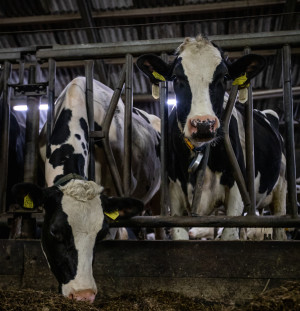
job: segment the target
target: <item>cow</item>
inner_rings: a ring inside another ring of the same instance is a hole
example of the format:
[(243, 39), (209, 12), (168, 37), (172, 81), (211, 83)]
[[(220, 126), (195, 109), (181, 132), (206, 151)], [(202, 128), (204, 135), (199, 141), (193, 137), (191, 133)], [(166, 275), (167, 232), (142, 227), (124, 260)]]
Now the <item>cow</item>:
[[(13, 190), (18, 202), (39, 206), (43, 205), (45, 212), (42, 234), (42, 248), (50, 267), (60, 286), (62, 294), (67, 297), (78, 300), (94, 301), (97, 290), (92, 270), (93, 253), (96, 242), (102, 240), (107, 235), (109, 217), (113, 219), (120, 219), (139, 214), (147, 203), (160, 187), (160, 161), (159, 156), (160, 134), (155, 128), (160, 120), (156, 117), (140, 110), (134, 110), (132, 121), (132, 186), (130, 190), (130, 197), (116, 197), (116, 192), (102, 146), (101, 141), (95, 142), (95, 182), (87, 179), (89, 152), (89, 130), (86, 105), (86, 77), (78, 77), (69, 83), (56, 101), (54, 127), (47, 146), (45, 142), (46, 129), (41, 130), (40, 143), (40, 152), (45, 165), (45, 173), (46, 189), (34, 184), (26, 183), (16, 185)], [(109, 133), (110, 144), (118, 167), (121, 173), (124, 163), (124, 104), (120, 99), (112, 121)], [(94, 111), (95, 129), (100, 130), (113, 93), (111, 89), (94, 79), (93, 85), (94, 91)]]
[[(244, 205), (237, 184), (233, 176), (231, 166), (225, 148), (222, 130), (222, 119), (227, 81), (244, 76), (243, 86), (247, 85), (251, 79), (261, 72), (265, 65), (265, 60), (261, 55), (249, 54), (244, 56), (232, 63), (225, 59), (222, 50), (204, 36), (200, 35), (195, 38), (186, 38), (176, 51), (176, 58), (171, 63), (167, 63), (153, 53), (140, 56), (137, 61), (138, 66), (154, 85), (162, 81), (173, 81), (173, 86), (176, 97), (176, 107), (171, 111), (168, 122), (168, 151), (167, 166), (169, 182), (170, 204), (171, 215), (186, 215), (190, 209), (195, 185), (197, 171), (190, 174), (188, 169), (198, 153), (203, 154), (206, 146), (210, 144), (210, 152), (204, 178), (201, 200), (197, 208), (197, 216), (210, 215), (215, 207), (224, 204), (227, 216), (242, 216)], [(281, 215), (285, 214), (286, 187), (285, 172), (285, 159), (283, 153), (282, 140), (278, 130), (278, 115), (271, 110), (261, 112), (256, 110), (254, 114), (255, 187), (257, 204), (262, 208), (267, 205), (271, 206), (272, 214)], [(243, 175), (245, 176), (245, 129), (243, 113), (244, 105), (236, 103), (229, 125), (229, 134), (231, 143)], [(226, 240), (234, 240), (239, 238), (238, 228), (224, 228), (221, 239)], [(189, 239), (188, 231), (184, 228), (172, 228), (172, 239)], [(285, 239), (284, 230), (278, 228), (276, 238)]]

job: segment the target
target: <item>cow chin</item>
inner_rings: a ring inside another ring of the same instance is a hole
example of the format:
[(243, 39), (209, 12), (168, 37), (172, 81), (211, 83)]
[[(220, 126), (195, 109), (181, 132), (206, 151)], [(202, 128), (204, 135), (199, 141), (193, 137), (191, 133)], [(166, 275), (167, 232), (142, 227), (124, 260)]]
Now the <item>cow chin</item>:
[(189, 139), (194, 146), (196, 147), (200, 147), (204, 145), (205, 144), (210, 143), (214, 140), (216, 139), (216, 135), (215, 131), (214, 133), (209, 132), (211, 133), (203, 134), (205, 133), (198, 134), (200, 133), (193, 133)]

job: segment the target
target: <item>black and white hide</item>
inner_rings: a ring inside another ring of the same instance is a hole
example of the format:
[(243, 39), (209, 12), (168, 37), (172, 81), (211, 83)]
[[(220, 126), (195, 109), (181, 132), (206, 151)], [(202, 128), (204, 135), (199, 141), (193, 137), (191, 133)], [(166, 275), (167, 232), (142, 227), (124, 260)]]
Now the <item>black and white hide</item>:
[[(224, 59), (222, 52), (217, 46), (201, 35), (196, 38), (188, 38), (178, 47), (176, 59), (171, 64), (166, 63), (156, 55), (150, 54), (140, 56), (137, 62), (139, 67), (150, 79), (152, 83), (157, 84), (161, 80), (173, 81), (177, 104), (169, 116), (169, 130), (168, 134), (169, 144), (167, 164), (171, 205), (171, 215), (185, 215), (190, 208), (196, 179), (197, 170), (194, 174), (189, 174), (188, 169), (195, 156), (195, 150), (202, 152), (206, 145), (210, 144), (210, 154), (204, 179), (203, 190), (200, 203), (196, 210), (198, 215), (210, 215), (215, 207), (224, 205), (228, 216), (242, 216), (244, 206), (237, 184), (234, 179), (228, 157), (225, 150), (221, 123), (224, 110), (226, 84), (227, 80), (233, 80), (241, 76), (246, 75), (245, 85), (265, 67), (265, 61), (262, 56), (251, 54), (242, 57), (231, 64)], [(269, 204), (273, 215), (285, 215), (286, 186), (285, 175), (285, 159), (282, 148), (282, 142), (278, 129), (278, 116), (274, 111), (254, 111), (254, 131), (255, 179), (256, 199), (260, 209)], [(237, 103), (232, 115), (229, 127), (230, 140), (240, 167), (245, 177), (245, 129), (243, 113), (243, 105)], [(225, 240), (239, 239), (238, 228), (224, 228), (221, 238)], [(172, 239), (189, 239), (188, 232), (183, 228), (173, 228), (172, 233)], [(276, 229), (275, 239), (285, 239), (284, 229)]]

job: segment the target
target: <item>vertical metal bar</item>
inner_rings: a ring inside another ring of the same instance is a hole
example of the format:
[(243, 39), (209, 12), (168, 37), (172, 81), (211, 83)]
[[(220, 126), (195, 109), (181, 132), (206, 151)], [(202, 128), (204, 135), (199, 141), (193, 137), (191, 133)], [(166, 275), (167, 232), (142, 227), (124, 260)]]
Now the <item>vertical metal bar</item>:
[[(25, 145), (24, 168), (24, 181), (28, 182), (37, 183), (37, 175), (38, 153), (38, 147), (39, 125), (39, 108), (41, 96), (35, 96), (27, 96), (27, 108), (28, 106), (26, 117), (26, 128)], [(29, 68), (29, 73), (28, 84), (36, 84), (36, 68), (33, 64)]]
[(24, 84), (24, 64), (25, 66), (24, 58), (23, 58), (19, 60), (19, 84), (22, 84), (20, 85)]
[(9, 138), (10, 116), (10, 103), (9, 105), (10, 97), (10, 89), (8, 86), (8, 82), (10, 78), (11, 74), (11, 64), (7, 61), (4, 62), (3, 76), (1, 89), (3, 90), (3, 98), (2, 106), (0, 106), (1, 110), (2, 119), (0, 125), (1, 142), (0, 145), (0, 171), (1, 169), (0, 178), (0, 209), (1, 213), (5, 213), (6, 209), (6, 190), (7, 186), (8, 166)]
[[(160, 199), (161, 215), (164, 216), (168, 215), (168, 177), (166, 164), (168, 151), (168, 103), (167, 105), (168, 99), (168, 82), (160, 82), (160, 107), (161, 129), (160, 155), (161, 159), (161, 180), (160, 195)], [(162, 58), (166, 63), (168, 58), (167, 54), (163, 54)]]
[[(252, 88), (251, 83), (248, 89), (248, 99), (245, 104), (245, 125), (246, 159), (246, 177), (247, 181), (246, 181), (250, 199), (250, 204), (247, 213), (249, 215), (255, 215), (256, 207), (256, 197), (254, 179), (255, 181), (255, 173), (254, 150), (254, 140), (253, 117), (253, 103)], [(244, 53), (247, 54), (251, 53), (251, 49), (247, 47), (244, 49)]]
[[(89, 131), (94, 131), (94, 111), (93, 90), (93, 75), (94, 61), (90, 60), (86, 61), (85, 60), (85, 65), (86, 87), (86, 102), (88, 119), (89, 127)], [(95, 169), (94, 148), (94, 138), (89, 137), (89, 157), (88, 178), (90, 180), (95, 180)]]
[(132, 117), (133, 97), (132, 99), (133, 93), (132, 87), (133, 81), (132, 83), (133, 77), (133, 59), (131, 54), (126, 54), (126, 70), (125, 93), (125, 114), (124, 137), (124, 157), (123, 180), (123, 184), (125, 197), (126, 196), (130, 195), (131, 187), (131, 179), (132, 145)]
[(293, 104), (291, 76), (291, 51), (289, 45), (284, 45), (282, 51), (283, 51), (282, 56), (283, 90), (283, 97), (285, 113), (285, 125), (286, 135), (285, 139), (286, 153), (287, 170), (288, 192), (288, 211), (292, 217), (297, 217), (297, 206), (296, 183), (295, 153), (294, 134), (293, 109)]
[(55, 110), (54, 106), (55, 98), (55, 91), (56, 71), (56, 63), (54, 59), (53, 58), (49, 58), (48, 63), (48, 101), (47, 122), (47, 145), (50, 141), (50, 138), (53, 130), (54, 118), (54, 114)]

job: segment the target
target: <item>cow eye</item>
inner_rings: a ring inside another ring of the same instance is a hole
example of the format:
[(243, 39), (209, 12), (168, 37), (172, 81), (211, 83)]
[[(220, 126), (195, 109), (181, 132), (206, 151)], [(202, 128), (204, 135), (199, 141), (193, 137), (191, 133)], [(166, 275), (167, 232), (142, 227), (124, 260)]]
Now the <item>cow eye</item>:
[(53, 238), (59, 242), (62, 242), (63, 240), (63, 234), (61, 232), (60, 233), (58, 229), (52, 228), (50, 230), (50, 234)]
[(226, 82), (230, 80), (230, 78), (229, 74), (226, 74), (224, 77), (224, 82)]

